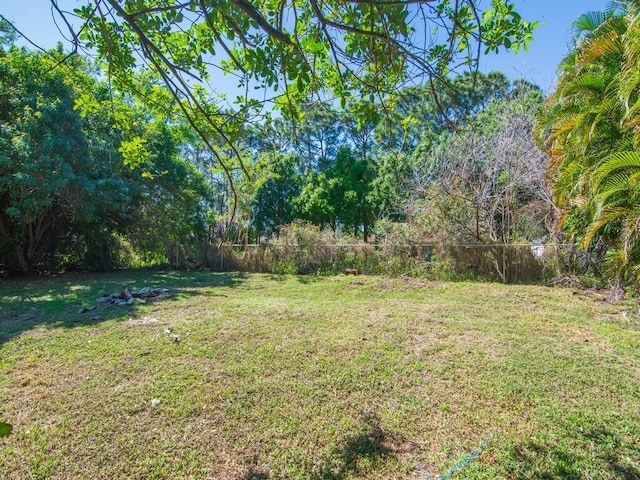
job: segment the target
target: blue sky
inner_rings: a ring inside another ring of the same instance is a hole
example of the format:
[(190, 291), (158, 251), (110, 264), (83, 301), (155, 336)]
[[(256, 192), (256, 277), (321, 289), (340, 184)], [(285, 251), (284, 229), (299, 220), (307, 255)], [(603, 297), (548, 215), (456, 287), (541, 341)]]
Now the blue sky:
[(515, 0), (517, 10), (524, 19), (531, 21), (537, 20), (541, 23), (534, 33), (534, 40), (531, 44), (529, 52), (520, 52), (516, 55), (508, 52), (487, 55), (481, 61), (481, 71), (486, 72), (497, 70), (504, 72), (511, 78), (523, 78), (533, 81), (547, 91), (552, 88), (556, 77), (556, 69), (560, 61), (568, 51), (570, 35), (569, 30), (571, 24), (580, 14), (594, 10), (604, 10), (609, 2), (608, 0)]
[[(609, 0), (515, 0), (518, 12), (527, 20), (537, 20), (541, 23), (535, 33), (535, 37), (528, 52), (521, 52), (516, 55), (506, 52), (498, 54), (490, 54), (481, 58), (480, 70), (485, 73), (494, 70), (502, 71), (511, 78), (524, 78), (540, 85), (545, 91), (549, 91), (553, 86), (556, 68), (560, 60), (567, 52), (569, 37), (569, 27), (573, 20), (583, 13), (592, 10), (603, 10), (606, 6)], [(52, 19), (49, 0), (0, 0), (0, 13), (11, 21), (32, 40), (39, 45), (46, 48), (52, 47), (62, 38)], [(72, 0), (62, 0), (58, 2), (63, 9), (70, 10), (79, 3)]]

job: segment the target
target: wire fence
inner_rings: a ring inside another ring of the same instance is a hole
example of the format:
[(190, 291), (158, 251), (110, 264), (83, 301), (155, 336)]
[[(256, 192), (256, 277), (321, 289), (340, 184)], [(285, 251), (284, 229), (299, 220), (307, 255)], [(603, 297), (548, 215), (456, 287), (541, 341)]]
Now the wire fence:
[(181, 269), (205, 267), (218, 271), (234, 271), (272, 273), (315, 274), (338, 274), (347, 270), (358, 273), (421, 277), (436, 279), (474, 279), (496, 281), (507, 283), (541, 283), (551, 280), (570, 264), (587, 264), (589, 259), (579, 257), (577, 246), (572, 244), (551, 245), (535, 244), (496, 244), (470, 245), (400, 244), (298, 244), (265, 243), (261, 244), (220, 244), (197, 248), (174, 244), (168, 256), (173, 267)]

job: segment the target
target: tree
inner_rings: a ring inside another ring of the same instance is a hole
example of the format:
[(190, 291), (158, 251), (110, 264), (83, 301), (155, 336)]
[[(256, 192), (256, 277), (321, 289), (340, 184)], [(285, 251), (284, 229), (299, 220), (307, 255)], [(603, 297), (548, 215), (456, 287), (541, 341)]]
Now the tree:
[(345, 133), (337, 111), (329, 106), (322, 105), (310, 105), (301, 115), (300, 121), (296, 123), (291, 118), (289, 124), (291, 134), (297, 155), (303, 160), (303, 169), (302, 174), (308, 174), (313, 171), (320, 172), (330, 169), (339, 147), (345, 142)]
[(638, 277), (640, 273), (640, 249), (638, 243), (640, 235), (639, 227), (640, 219), (640, 154), (636, 152), (622, 152), (611, 155), (599, 165), (592, 175), (594, 197), (592, 203), (594, 210), (593, 219), (585, 233), (583, 241), (584, 245), (588, 246), (597, 234), (602, 234), (602, 230), (608, 227), (613, 228), (617, 235), (617, 248), (610, 250), (606, 259), (608, 273), (619, 282), (618, 289), (622, 287), (621, 283)]
[(371, 182), (373, 175), (370, 164), (367, 160), (355, 158), (349, 147), (343, 147), (337, 152), (334, 165), (330, 170), (318, 173), (313, 172), (302, 188), (299, 196), (294, 200), (295, 210), (299, 218), (306, 220), (321, 227), (329, 226), (335, 234), (339, 226), (353, 231), (357, 238), (362, 230), (365, 240), (368, 236), (369, 228), (373, 222), (373, 209), (371, 193)]
[[(153, 103), (156, 98), (156, 84), (161, 81), (170, 90), (176, 108), (198, 133), (231, 180), (232, 160), (219, 155), (216, 144), (225, 144), (233, 153), (232, 161), (242, 169), (244, 160), (234, 147), (229, 131), (235, 120), (245, 121), (261, 104), (247, 93), (253, 85), (273, 89), (275, 106), (295, 119), (300, 117), (302, 107), (314, 97), (319, 100), (328, 91), (330, 98), (339, 98), (345, 106), (353, 96), (382, 96), (406, 81), (446, 82), (446, 74), (458, 68), (475, 69), (481, 52), (509, 48), (516, 51), (526, 46), (536, 25), (522, 20), (511, 0), (492, 0), (490, 7), (480, 11), (475, 0), (426, 0), (376, 1), (370, 0), (293, 2), (249, 1), (210, 2), (205, 0), (157, 1), (90, 0), (74, 11), (84, 22), (81, 32), (71, 32), (75, 41), (97, 53), (100, 61), (108, 65), (108, 75), (122, 91), (131, 91)], [(240, 86), (248, 90), (235, 101), (237, 111), (230, 116), (211, 95), (208, 82), (219, 71), (238, 76)]]
[(376, 103), (368, 101), (353, 101), (347, 108), (342, 111), (340, 115), (342, 124), (345, 131), (345, 138), (352, 149), (357, 158), (363, 161), (371, 161), (375, 153), (376, 142), (375, 133), (376, 128), (382, 117), (379, 107)]
[(347, 229), (353, 229), (354, 237), (359, 237), (361, 227), (364, 240), (368, 238), (369, 228), (373, 222), (373, 207), (371, 196), (371, 183), (374, 173), (367, 158), (356, 158), (350, 148), (344, 147), (339, 150), (336, 156), (335, 166), (329, 173), (334, 182), (334, 189), (333, 196), (337, 201), (335, 208), (339, 223)]
[[(425, 214), (429, 217), (434, 235), (445, 244), (497, 244), (508, 245), (515, 240), (531, 241), (548, 233), (554, 211), (549, 189), (545, 182), (546, 156), (537, 147), (533, 131), (535, 117), (541, 105), (542, 98), (538, 90), (520, 91), (509, 98), (493, 101), (488, 108), (456, 132), (445, 132), (431, 149), (417, 151), (419, 161), (414, 177), (413, 191), (426, 200)], [(494, 261), (497, 272), (505, 282), (507, 273), (501, 267), (501, 257), (495, 256)], [(498, 249), (492, 254), (500, 255)]]
[(319, 173), (312, 172), (303, 187), (299, 195), (294, 200), (294, 205), (296, 217), (307, 221), (322, 228), (329, 226), (335, 235), (338, 227), (338, 216), (336, 209), (339, 199), (335, 196), (338, 191), (337, 185), (338, 179), (330, 178), (325, 172)]
[(176, 128), (159, 119), (128, 96), (119, 94), (91, 76), (91, 67), (79, 56), (60, 65), (63, 56), (60, 51), (33, 53), (14, 47), (0, 51), (0, 138), (0, 262), (7, 270), (24, 272), (69, 267), (104, 269), (116, 266), (120, 240), (126, 239), (137, 252), (163, 253), (162, 237), (176, 242), (206, 232), (205, 222), (211, 194), (201, 174), (179, 156), (179, 144), (182, 140)]
[(252, 226), (256, 230), (258, 239), (263, 235), (279, 234), (281, 226), (291, 223), (294, 219), (294, 200), (300, 193), (302, 186), (302, 180), (298, 173), (299, 159), (293, 155), (273, 152), (264, 154), (269, 164), (270, 177), (258, 190), (252, 206)]
[(561, 73), (556, 90), (547, 103), (547, 110), (540, 116), (537, 129), (540, 138), (551, 158), (551, 172), (554, 182), (554, 198), (563, 211), (561, 228), (587, 248), (595, 243), (605, 246), (599, 250), (605, 252), (610, 275), (619, 292), (624, 281), (631, 280), (638, 251), (635, 225), (638, 220), (638, 199), (634, 185), (637, 166), (638, 125), (640, 125), (640, 69), (637, 64), (640, 54), (637, 40), (640, 35), (640, 11), (636, 1), (614, 2), (611, 8), (603, 12), (588, 12), (577, 19), (573, 24), (574, 40), (573, 49), (560, 65)]
[(152, 118), (142, 124), (145, 128), (139, 132), (145, 139), (145, 146), (149, 152), (149, 157), (143, 167), (147, 169), (147, 174), (141, 176), (139, 171), (131, 172), (133, 179), (127, 182), (137, 190), (137, 201), (132, 209), (133, 221), (123, 225), (120, 231), (143, 256), (164, 253), (167, 245), (184, 244), (205, 244), (208, 239), (209, 216), (212, 206), (213, 190), (203, 174), (187, 159), (180, 155), (180, 149), (183, 139), (178, 129), (157, 118)]
[(51, 63), (44, 60), (41, 55), (32, 55), (20, 49), (12, 48), (7, 52), (0, 50), (0, 90), (6, 92), (0, 105), (0, 121), (2, 125), (0, 132), (0, 257), (4, 257), (11, 270), (28, 271), (55, 252), (57, 243), (69, 233), (69, 224), (73, 218), (75, 205), (84, 203), (83, 183), (86, 179), (88, 145), (82, 133), (81, 117), (73, 110), (73, 93), (61, 71), (52, 73), (49, 69)]
[(13, 44), (16, 38), (16, 32), (8, 22), (4, 19), (0, 17), (0, 47), (9, 46)]
[(444, 83), (415, 87), (405, 88), (390, 96), (389, 105), (378, 106), (378, 110), (386, 113), (377, 121), (376, 139), (386, 153), (391, 150), (410, 154), (428, 136), (434, 138), (442, 131), (454, 129), (467, 123), (475, 115), (488, 106), (491, 100), (505, 97), (509, 90), (509, 82), (503, 73), (493, 72), (486, 75), (479, 72), (465, 72)]

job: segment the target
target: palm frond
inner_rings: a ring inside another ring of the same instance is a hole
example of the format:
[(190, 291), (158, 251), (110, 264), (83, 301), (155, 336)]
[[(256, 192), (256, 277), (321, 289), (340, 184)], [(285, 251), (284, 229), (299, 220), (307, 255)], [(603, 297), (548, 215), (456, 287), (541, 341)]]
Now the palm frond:
[(562, 96), (567, 96), (574, 95), (577, 93), (603, 94), (610, 80), (600, 75), (593, 73), (584, 73), (576, 77), (570, 82), (563, 85), (559, 91)]
[(638, 169), (640, 168), (640, 152), (634, 151), (627, 151), (625, 152), (618, 152), (611, 155), (604, 160), (596, 169), (593, 174), (593, 180), (596, 186), (602, 182), (607, 177), (611, 175), (618, 170), (627, 168)]
[(628, 4), (626, 0), (610, 0), (605, 7), (605, 11), (611, 14), (620, 15), (625, 15), (627, 11)]
[[(628, 194), (634, 190), (634, 186), (630, 182), (630, 175), (626, 172), (617, 172), (605, 178), (597, 187), (595, 198), (597, 202), (611, 206), (611, 202), (625, 201)], [(618, 197), (616, 198), (612, 199), (612, 197)]]
[(605, 35), (592, 38), (582, 46), (577, 65), (583, 68), (607, 56), (617, 56), (621, 58), (623, 53), (623, 41), (620, 33), (616, 31), (611, 31)]
[(629, 214), (629, 209), (625, 208), (612, 208), (599, 211), (597, 217), (589, 226), (582, 241), (582, 247), (586, 249), (589, 247), (592, 242), (594, 237), (601, 228), (618, 220), (623, 219)]
[(572, 43), (576, 44), (585, 36), (592, 33), (608, 19), (611, 15), (610, 13), (603, 11), (589, 11), (579, 16), (571, 25), (569, 31), (571, 35)]

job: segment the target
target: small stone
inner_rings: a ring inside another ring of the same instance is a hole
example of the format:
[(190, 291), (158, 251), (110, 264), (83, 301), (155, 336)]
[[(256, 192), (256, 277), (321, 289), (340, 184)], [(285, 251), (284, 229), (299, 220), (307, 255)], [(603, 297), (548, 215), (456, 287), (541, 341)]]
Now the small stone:
[(160, 401), (159, 399), (153, 399), (151, 402), (151, 407), (155, 409), (159, 407), (161, 402)]

